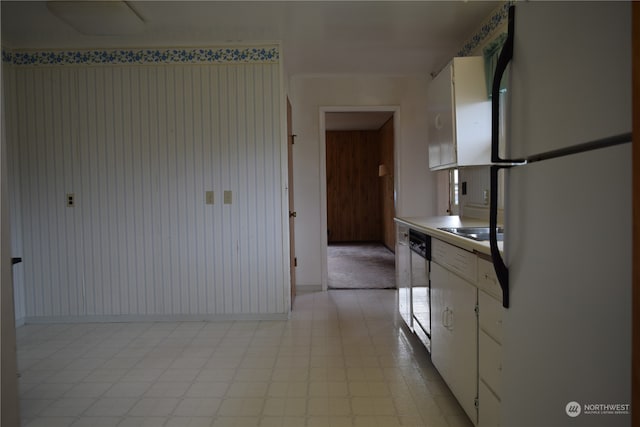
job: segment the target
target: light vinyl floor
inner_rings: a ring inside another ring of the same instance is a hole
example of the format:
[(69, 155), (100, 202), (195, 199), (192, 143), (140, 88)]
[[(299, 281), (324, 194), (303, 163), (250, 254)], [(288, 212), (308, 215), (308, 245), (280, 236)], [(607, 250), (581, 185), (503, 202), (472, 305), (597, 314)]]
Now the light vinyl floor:
[(396, 290), (333, 290), (297, 295), (290, 320), (280, 321), (29, 324), (17, 329), (22, 425), (31, 427), (94, 426), (242, 426), (340, 427), (347, 426), (378, 427), (410, 426), (455, 427), (472, 425), (430, 362), (427, 351), (401, 328), (396, 313)]

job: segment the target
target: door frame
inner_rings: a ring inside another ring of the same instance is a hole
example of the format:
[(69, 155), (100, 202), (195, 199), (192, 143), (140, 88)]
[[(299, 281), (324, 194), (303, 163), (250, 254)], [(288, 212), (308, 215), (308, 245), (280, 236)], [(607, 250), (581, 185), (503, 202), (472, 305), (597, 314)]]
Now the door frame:
[(326, 156), (326, 125), (325, 114), (339, 112), (393, 112), (394, 138), (394, 209), (397, 209), (399, 189), (400, 188), (398, 176), (400, 175), (400, 157), (399, 153), (400, 141), (400, 107), (392, 105), (382, 106), (321, 106), (319, 109), (320, 155), (320, 197), (321, 213), (320, 217), (321, 241), (321, 281), (322, 291), (327, 291), (328, 287), (328, 267), (327, 258), (328, 238), (326, 230), (328, 226), (327, 213)]
[(293, 134), (292, 117), (292, 106), (289, 98), (287, 95), (286, 100), (287, 139), (287, 171), (288, 215), (289, 237), (290, 292), (290, 309), (292, 311), (296, 294), (296, 269), (297, 265), (295, 254), (295, 219), (296, 215), (294, 201), (293, 145), (295, 144), (295, 135)]
[(640, 375), (640, 325), (640, 277), (640, 165), (640, 77), (638, 77), (640, 70), (640, 44), (639, 40), (640, 32), (640, 3), (633, 1), (632, 6), (632, 96), (632, 115), (633, 119), (632, 128), (632, 162), (633, 166), (632, 185), (632, 200), (633, 212), (632, 226), (633, 230), (632, 265), (632, 376), (631, 406), (632, 425), (640, 425)]

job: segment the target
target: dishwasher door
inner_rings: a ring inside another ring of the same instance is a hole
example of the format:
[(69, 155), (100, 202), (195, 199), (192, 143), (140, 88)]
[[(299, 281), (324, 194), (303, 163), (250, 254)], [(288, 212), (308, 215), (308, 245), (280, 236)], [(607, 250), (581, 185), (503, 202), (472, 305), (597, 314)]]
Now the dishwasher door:
[(430, 287), (429, 274), (431, 254), (431, 237), (421, 232), (411, 229), (409, 239), (409, 243), (411, 251), (410, 266), (411, 264), (411, 299), (413, 331), (424, 344), (429, 352), (431, 351), (430, 343), (431, 339)]
[(429, 274), (429, 260), (413, 250), (411, 252), (411, 288), (413, 315), (413, 328), (415, 333), (427, 348), (430, 352), (431, 321), (430, 316), (430, 297)]
[(411, 252), (409, 244), (409, 227), (398, 223), (397, 228), (396, 251), (396, 285), (398, 289), (398, 311), (404, 321), (411, 330), (413, 330), (411, 299)]

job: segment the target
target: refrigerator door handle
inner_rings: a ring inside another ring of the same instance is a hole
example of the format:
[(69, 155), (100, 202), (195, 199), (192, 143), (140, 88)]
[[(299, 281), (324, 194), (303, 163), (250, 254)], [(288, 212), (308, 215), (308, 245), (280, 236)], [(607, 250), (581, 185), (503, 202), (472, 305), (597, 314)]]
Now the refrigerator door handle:
[(500, 158), (499, 148), (500, 110), (500, 88), (502, 78), (507, 68), (513, 57), (514, 41), (515, 15), (515, 6), (511, 5), (508, 11), (508, 28), (507, 37), (500, 53), (493, 78), (491, 99), (492, 103), (491, 140), (491, 163), (523, 163), (525, 160), (510, 160)]
[(489, 226), (490, 248), (494, 269), (502, 291), (502, 302), (504, 308), (509, 308), (509, 273), (498, 247), (497, 234), (498, 189), (498, 173), (500, 169), (511, 167), (504, 165), (492, 165), (490, 169), (490, 205)]
[(505, 308), (509, 308), (509, 273), (498, 247), (497, 238), (498, 189), (498, 171), (503, 168), (508, 168), (515, 164), (523, 164), (523, 160), (508, 160), (500, 158), (499, 150), (500, 134), (500, 89), (501, 81), (507, 68), (513, 57), (515, 18), (515, 6), (511, 5), (508, 11), (508, 27), (507, 38), (498, 58), (492, 84), (492, 113), (491, 160), (493, 164), (490, 169), (490, 199), (489, 230), (491, 256), (495, 272), (502, 291), (502, 303)]

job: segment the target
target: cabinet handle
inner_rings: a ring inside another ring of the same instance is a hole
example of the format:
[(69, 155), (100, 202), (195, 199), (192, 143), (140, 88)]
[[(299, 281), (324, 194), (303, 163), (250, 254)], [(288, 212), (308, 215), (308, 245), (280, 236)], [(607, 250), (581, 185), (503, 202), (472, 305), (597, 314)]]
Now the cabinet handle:
[(452, 326), (453, 312), (450, 308), (446, 307), (444, 311), (442, 313), (442, 323), (444, 327), (448, 330), (452, 331)]
[(484, 276), (483, 276), (485, 280), (494, 284), (497, 284), (496, 279), (496, 278), (488, 273), (484, 273)]
[(449, 308), (447, 307), (442, 313), (442, 324), (447, 330), (452, 331), (453, 329), (453, 311)]
[(437, 130), (439, 130), (443, 128), (443, 124), (441, 114), (437, 114), (435, 117), (434, 121), (434, 125)]

